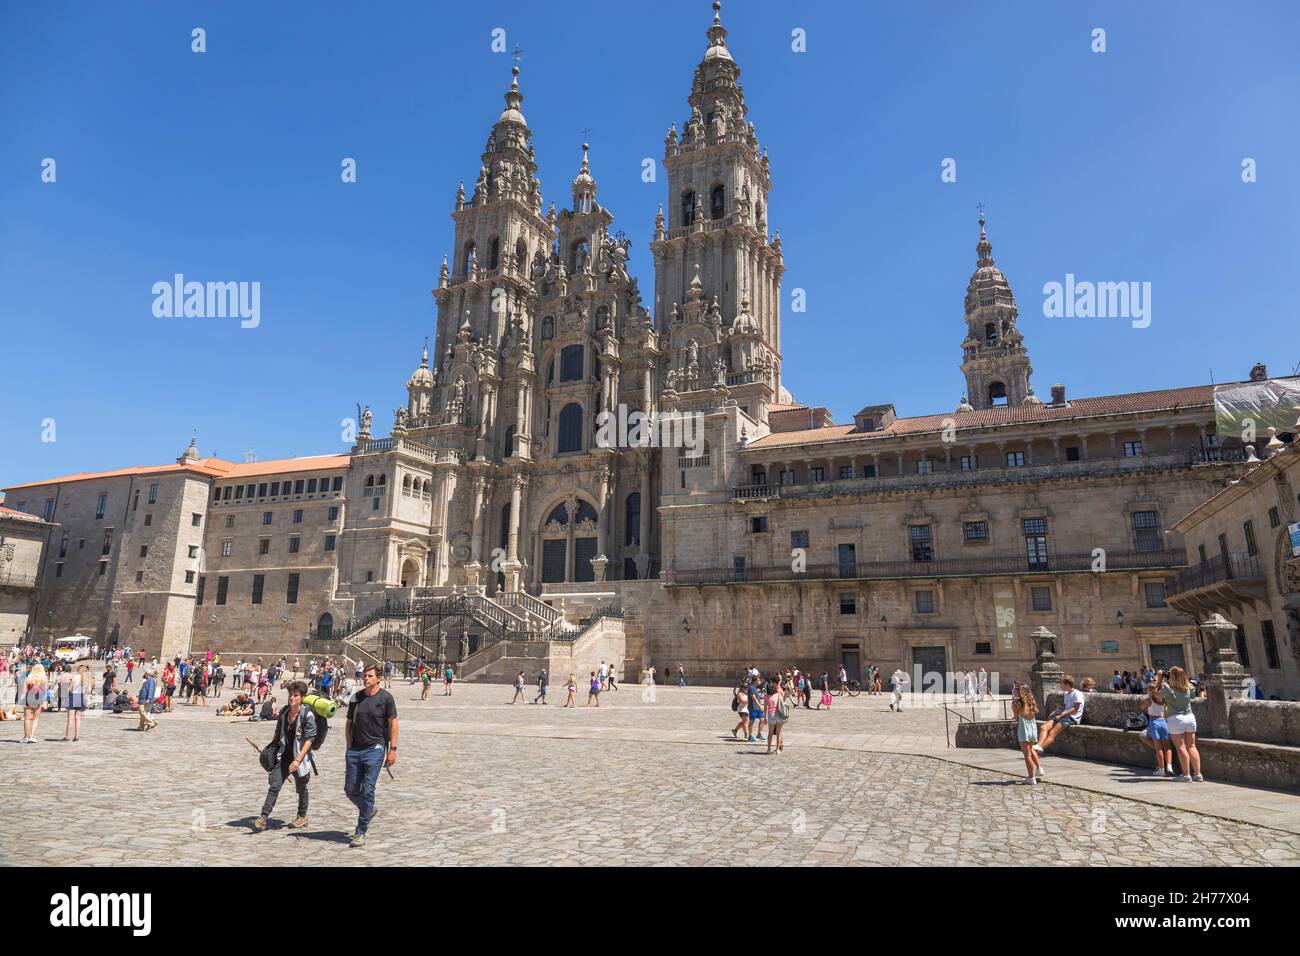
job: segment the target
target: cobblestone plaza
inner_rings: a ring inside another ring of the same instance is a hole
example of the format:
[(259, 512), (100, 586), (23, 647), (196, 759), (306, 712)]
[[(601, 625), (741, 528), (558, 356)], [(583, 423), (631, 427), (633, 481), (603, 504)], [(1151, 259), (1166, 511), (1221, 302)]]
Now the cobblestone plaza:
[(394, 681), (401, 728), (400, 760), (378, 785), (378, 811), (364, 849), (348, 849), (356, 813), (343, 794), (343, 712), (335, 718), (311, 788), (310, 826), (290, 831), (293, 793), (284, 793), (266, 833), (249, 830), (265, 792), (265, 777), (244, 735), (264, 745), (273, 727), (178, 704), (153, 733), (138, 733), (136, 715), (87, 714), (80, 743), (62, 743), (63, 714), (43, 715), (36, 745), (20, 746), (20, 723), (0, 722), (0, 862), (20, 867), (158, 863), (181, 866), (292, 865), (306, 856), (338, 865), (728, 865), (759, 851), (769, 863), (982, 866), (1019, 863), (1143, 866), (1173, 851), (1185, 864), (1290, 866), (1300, 862), (1300, 797), (1212, 782), (1196, 785), (1153, 779), (1144, 771), (1046, 756), (1044, 785), (1024, 787), (1019, 755), (1011, 751), (959, 751), (945, 748), (943, 709), (931, 706), (891, 713), (887, 697), (837, 698), (829, 712), (799, 710), (788, 726), (786, 754), (766, 756), (764, 744), (733, 740), (726, 689), (626, 686), (603, 695), (600, 708), (562, 709), (563, 693), (553, 687), (549, 705), (511, 704), (508, 685), (458, 685), (449, 699), (437, 687), (423, 703), (417, 687)]

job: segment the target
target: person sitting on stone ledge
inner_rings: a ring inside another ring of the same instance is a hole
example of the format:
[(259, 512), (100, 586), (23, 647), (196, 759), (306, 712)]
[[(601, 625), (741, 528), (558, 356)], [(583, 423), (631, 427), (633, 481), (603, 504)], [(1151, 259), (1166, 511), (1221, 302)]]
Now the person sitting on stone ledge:
[[(1080, 724), (1084, 712), (1085, 700), (1083, 693), (1075, 688), (1074, 679), (1068, 675), (1061, 677), (1060, 686), (1065, 695), (1063, 707), (1050, 715), (1040, 729), (1039, 743), (1032, 748), (1040, 753), (1050, 746), (1065, 728)], [(1040, 768), (1038, 775), (1043, 776)]]

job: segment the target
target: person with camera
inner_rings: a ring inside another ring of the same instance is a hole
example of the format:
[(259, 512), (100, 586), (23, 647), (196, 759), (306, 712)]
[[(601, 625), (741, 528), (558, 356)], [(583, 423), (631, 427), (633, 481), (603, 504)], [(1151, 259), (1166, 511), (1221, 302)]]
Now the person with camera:
[(287, 779), (293, 778), (297, 794), (297, 816), (287, 825), (291, 828), (306, 827), (308, 822), (310, 772), (313, 768), (311, 750), (318, 733), (315, 712), (303, 703), (308, 691), (305, 682), (295, 680), (288, 684), (289, 704), (279, 715), (273, 739), (263, 756), (264, 766), (268, 765), (268, 790), (259, 816), (253, 821), (252, 829), (259, 832), (265, 830), (268, 818)]

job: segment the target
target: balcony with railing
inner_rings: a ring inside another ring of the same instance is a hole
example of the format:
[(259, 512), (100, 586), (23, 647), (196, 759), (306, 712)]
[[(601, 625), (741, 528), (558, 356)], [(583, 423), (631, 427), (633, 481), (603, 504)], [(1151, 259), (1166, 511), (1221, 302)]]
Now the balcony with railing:
[[(911, 490), (1036, 481), (1060, 477), (1100, 477), (1129, 474), (1146, 471), (1184, 469), (1199, 464), (1231, 463), (1242, 459), (1232, 457), (1237, 453), (1198, 449), (1190, 452), (1173, 452), (1151, 455), (1097, 457), (1074, 461), (1060, 461), (1012, 467), (981, 467), (962, 470), (955, 461), (950, 469), (943, 467), (943, 462), (936, 462), (932, 471), (821, 480), (741, 485), (732, 487), (731, 500), (821, 497), (870, 493), (877, 490)], [(863, 452), (845, 452), (804, 459), (808, 461), (842, 462), (847, 458), (856, 458), (859, 462), (871, 456)], [(897, 453), (890, 451), (879, 454), (879, 467), (891, 462)]]
[(772, 566), (738, 568), (722, 567), (670, 571), (666, 585), (687, 586), (806, 581), (996, 576), (1048, 573), (1148, 570), (1183, 568), (1187, 563), (1184, 549), (1161, 549), (1146, 551), (1106, 551), (1103, 561), (1092, 552), (1052, 554), (1043, 559), (1030, 560), (1026, 554), (912, 561), (843, 562), (808, 566), (797, 573), (789, 563)]
[(1181, 571), (1166, 586), (1166, 600), (1169, 606), (1185, 613), (1200, 615), (1244, 605), (1267, 598), (1267, 580), (1258, 556), (1243, 552), (1235, 552), (1215, 556)]

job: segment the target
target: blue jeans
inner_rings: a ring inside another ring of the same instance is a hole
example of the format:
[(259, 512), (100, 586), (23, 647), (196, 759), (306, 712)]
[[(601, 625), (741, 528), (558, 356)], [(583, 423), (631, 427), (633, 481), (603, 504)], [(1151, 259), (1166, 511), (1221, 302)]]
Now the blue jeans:
[(345, 792), (348, 798), (359, 810), (356, 834), (365, 834), (369, 823), (374, 816), (376, 784), (386, 756), (386, 750), (382, 745), (366, 749), (355, 749), (349, 748), (346, 752), (346, 765)]

